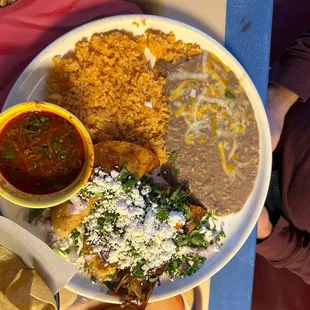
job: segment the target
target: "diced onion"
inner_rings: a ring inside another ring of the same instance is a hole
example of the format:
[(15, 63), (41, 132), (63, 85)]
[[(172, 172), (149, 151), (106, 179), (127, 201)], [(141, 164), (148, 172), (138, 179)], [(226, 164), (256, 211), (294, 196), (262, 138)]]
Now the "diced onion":
[(193, 90), (192, 88), (189, 94), (190, 97), (195, 98), (196, 98), (197, 93), (196, 89), (193, 88)]
[(145, 100), (144, 105), (150, 108), (153, 108), (152, 102), (148, 101), (146, 101)]
[(56, 243), (57, 237), (55, 232), (48, 232), (47, 235), (47, 240), (49, 245), (53, 244), (55, 241)]
[(76, 195), (75, 195), (69, 199), (71, 203), (68, 203), (67, 206), (67, 212), (72, 215), (73, 214), (75, 215), (80, 214), (87, 208), (87, 204), (79, 197)]

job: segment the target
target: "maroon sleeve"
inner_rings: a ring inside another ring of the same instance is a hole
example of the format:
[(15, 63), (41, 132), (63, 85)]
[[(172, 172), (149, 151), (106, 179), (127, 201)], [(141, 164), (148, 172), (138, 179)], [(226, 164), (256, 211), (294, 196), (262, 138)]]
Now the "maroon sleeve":
[(270, 236), (257, 244), (257, 253), (266, 258), (274, 267), (281, 268), (285, 268), (291, 271), (303, 279), (306, 283), (310, 284), (310, 235), (308, 232), (300, 231), (282, 217), (280, 217)]
[(308, 28), (292, 46), (283, 53), (278, 62), (273, 65), (270, 71), (269, 80), (271, 83), (279, 85), (284, 87), (290, 90), (298, 95), (303, 101), (307, 101), (310, 96), (310, 28)]

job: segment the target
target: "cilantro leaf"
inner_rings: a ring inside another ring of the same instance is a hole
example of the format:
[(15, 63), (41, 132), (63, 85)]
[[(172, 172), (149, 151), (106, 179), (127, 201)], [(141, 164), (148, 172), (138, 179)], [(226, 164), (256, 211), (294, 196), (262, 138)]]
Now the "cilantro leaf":
[(110, 281), (104, 281), (103, 284), (111, 291), (115, 290), (114, 289), (114, 286), (112, 282)]
[(28, 222), (30, 224), (38, 217), (42, 215), (42, 214), (45, 209), (31, 209), (29, 213)]
[(235, 97), (235, 95), (227, 88), (226, 87), (225, 93), (225, 97), (228, 99), (236, 98)]
[(74, 241), (75, 245), (76, 244), (78, 243), (78, 239), (81, 234), (77, 229), (75, 229), (71, 232), (70, 236)]
[(176, 161), (177, 157), (177, 154), (174, 150), (170, 155), (168, 159), (169, 162), (173, 162)]
[(169, 214), (169, 213), (167, 209), (163, 208), (161, 208), (157, 213), (156, 215), (158, 219), (162, 222), (166, 220), (167, 218), (168, 220)]
[(168, 271), (169, 274), (175, 276), (189, 276), (193, 274), (201, 267), (204, 262), (206, 258), (202, 257), (197, 254), (191, 254), (184, 256), (184, 255), (180, 258), (176, 259), (169, 264)]
[(176, 168), (174, 170), (174, 174), (177, 175), (180, 173), (180, 170)]
[(92, 275), (90, 279), (92, 283), (96, 283), (97, 281), (97, 279), (93, 276)]
[(137, 264), (137, 265), (133, 267), (131, 273), (139, 280), (143, 279), (144, 277), (143, 271), (140, 265), (141, 264)]
[(119, 174), (118, 179), (122, 184), (125, 191), (126, 190), (130, 190), (139, 180), (137, 174), (130, 174), (128, 171), (127, 164), (123, 165), (122, 169)]

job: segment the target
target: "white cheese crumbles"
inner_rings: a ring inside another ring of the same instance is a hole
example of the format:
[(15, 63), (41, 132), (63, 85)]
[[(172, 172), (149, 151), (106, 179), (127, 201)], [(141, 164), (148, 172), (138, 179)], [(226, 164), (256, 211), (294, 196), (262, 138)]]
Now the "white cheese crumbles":
[(139, 189), (140, 181), (134, 186), (128, 190), (124, 187), (122, 183), (118, 178), (119, 174), (113, 170), (110, 175), (103, 172), (99, 169), (96, 169), (94, 179), (86, 185), (84, 191), (87, 193), (84, 198), (94, 197), (100, 193), (93, 212), (84, 220), (83, 224), (88, 236), (87, 242), (92, 245), (93, 251), (107, 258), (107, 263), (112, 264), (116, 263), (120, 269), (132, 268), (139, 264), (145, 277), (151, 271), (170, 261), (175, 253), (177, 248), (173, 240), (178, 233), (178, 229), (184, 226), (186, 220), (182, 212), (170, 211), (167, 220), (161, 222), (156, 216), (159, 206), (148, 198), (149, 186), (143, 186)]
[[(61, 241), (57, 241), (51, 246), (66, 254), (70, 253), (68, 259), (85, 270), (82, 266), (92, 255), (97, 254), (105, 261), (106, 266), (117, 266), (117, 270), (128, 270), (139, 279), (153, 279), (152, 275), (160, 268), (164, 267), (165, 273), (172, 281), (172, 277), (191, 275), (197, 271), (210, 253), (218, 251), (221, 246), (221, 241), (225, 236), (222, 228), (211, 213), (207, 212), (198, 222), (193, 216), (189, 207), (189, 193), (180, 189), (173, 191), (170, 187), (153, 184), (150, 178), (145, 177), (139, 180), (133, 175), (129, 174), (125, 166), (121, 172), (113, 171), (106, 173), (99, 168), (95, 168), (92, 178), (82, 189), (71, 203), (75, 203), (80, 210), (86, 204), (92, 203), (91, 213), (83, 220), (82, 224), (73, 231), (69, 237)], [(91, 247), (91, 252), (83, 255), (83, 241)], [(195, 222), (194, 228), (188, 229)]]

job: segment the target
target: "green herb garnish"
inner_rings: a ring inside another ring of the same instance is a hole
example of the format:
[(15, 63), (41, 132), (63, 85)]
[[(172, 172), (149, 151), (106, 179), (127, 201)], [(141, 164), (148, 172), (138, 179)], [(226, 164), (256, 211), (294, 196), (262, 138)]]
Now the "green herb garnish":
[(31, 209), (29, 213), (28, 222), (30, 225), (37, 217), (41, 216), (44, 210), (45, 209)]
[(12, 160), (16, 158), (16, 154), (11, 144), (9, 143), (8, 142), (5, 146), (5, 150), (3, 154), (2, 155), (3, 158), (6, 159), (10, 159)]
[(49, 117), (45, 116), (41, 116), (40, 119), (41, 122), (44, 123), (49, 121)]
[(128, 171), (127, 165), (123, 165), (122, 169), (119, 174), (118, 179), (122, 183), (123, 187), (124, 190), (127, 191), (131, 190), (132, 188), (139, 180), (138, 176), (135, 174), (130, 174)]
[(168, 159), (169, 162), (173, 162), (176, 161), (177, 157), (177, 154), (174, 150), (170, 155)]
[(42, 152), (45, 154), (50, 158), (52, 158), (52, 154), (50, 150), (49, 149), (48, 145), (44, 144), (42, 147)]
[(81, 234), (77, 229), (75, 229), (71, 232), (70, 236), (74, 241), (75, 245), (76, 244), (78, 243), (78, 239)]
[(42, 117), (29, 117), (24, 120), (24, 122), (23, 127), (26, 132), (30, 134), (40, 135), (41, 134), (49, 128), (49, 117), (45, 116), (40, 116)]
[(167, 218), (168, 220), (169, 214), (169, 213), (167, 209), (163, 208), (161, 208), (157, 213), (156, 215), (158, 219), (162, 222), (166, 220)]
[(180, 188), (179, 188), (171, 194), (170, 198), (172, 201), (176, 200), (179, 194), (180, 190)]
[(58, 141), (54, 141), (53, 144), (53, 148), (56, 154), (58, 154), (60, 152), (61, 148), (61, 143)]
[(190, 255), (184, 256), (180, 258), (175, 260), (171, 263), (170, 264), (168, 268), (168, 273), (171, 275), (184, 277), (185, 276), (189, 276), (193, 274), (201, 267), (205, 260), (205, 258), (200, 256), (196, 254), (195, 255), (191, 254)]
[(68, 248), (65, 250), (64, 251), (68, 256), (70, 254), (71, 250), (72, 249)]
[(96, 283), (97, 281), (97, 279), (93, 276), (91, 276), (90, 279), (92, 283)]
[(196, 230), (195, 230), (190, 233), (190, 240), (193, 246), (201, 247), (205, 247), (206, 246), (206, 242), (203, 234)]
[(76, 143), (74, 134), (71, 134), (70, 137), (70, 143), (73, 145), (77, 144)]
[(219, 232), (218, 236), (221, 238), (226, 238), (226, 235), (224, 231), (223, 230)]
[(183, 234), (179, 234), (174, 240), (174, 241), (178, 247), (187, 246), (189, 243), (189, 238), (188, 236)]
[(80, 258), (83, 254), (83, 249), (81, 249), (78, 255)]
[(225, 97), (228, 99), (236, 98), (235, 97), (235, 95), (227, 88), (226, 87), (225, 93)]
[(93, 263), (89, 263), (89, 264), (85, 262), (84, 267), (84, 272), (88, 275), (90, 273), (91, 269)]
[(111, 291), (115, 290), (114, 289), (114, 286), (112, 282), (110, 281), (104, 281), (103, 284)]
[(138, 280), (142, 280), (144, 277), (143, 271), (140, 265), (138, 263), (137, 265), (133, 267), (131, 272)]

